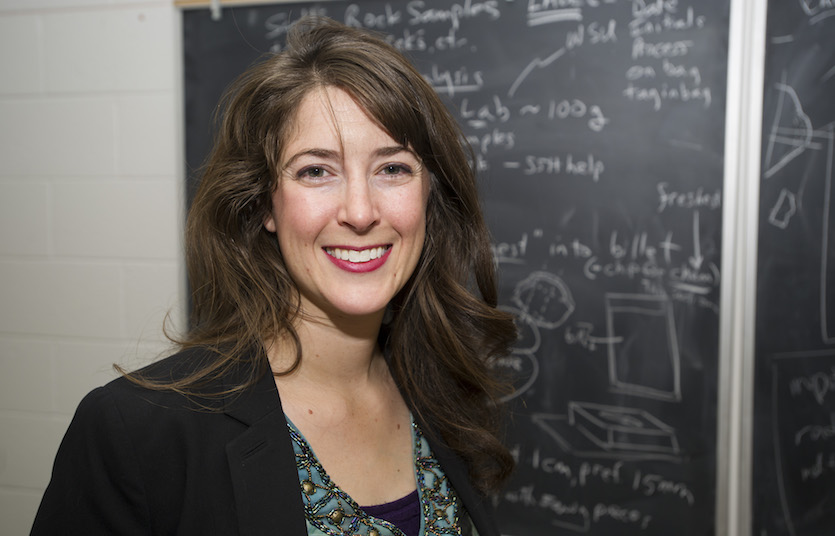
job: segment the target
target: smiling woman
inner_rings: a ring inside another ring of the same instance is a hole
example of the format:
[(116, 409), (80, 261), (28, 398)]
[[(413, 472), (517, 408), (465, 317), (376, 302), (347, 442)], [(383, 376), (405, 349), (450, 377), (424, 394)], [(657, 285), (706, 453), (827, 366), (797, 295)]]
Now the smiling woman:
[(496, 282), (488, 236), (479, 205), (471, 156), (459, 128), (431, 87), (397, 50), (371, 34), (324, 19), (307, 18), (292, 27), (285, 52), (267, 57), (233, 83), (223, 102), (220, 130), (189, 214), (186, 243), (193, 307), (192, 323), (176, 354), (96, 390), (83, 400), (61, 447), (32, 534), (250, 534), (411, 536), (445, 534), (497, 535), (486, 498), (509, 475), (513, 460), (499, 438), (502, 385), (492, 374), (492, 364), (507, 354), (516, 334), (510, 315), (496, 309)]
[(303, 100), (296, 116), (292, 139), (286, 145), (272, 202), (273, 209), (265, 224), (267, 230), (276, 234), (288, 270), (300, 293), (303, 315), (333, 322), (340, 316), (372, 315), (377, 317), (373, 322), (379, 325), (386, 307), (405, 285), (417, 265), (424, 244), (429, 177), (419, 158), (406, 147), (399, 145), (362, 110), (344, 90), (325, 88), (310, 93)]

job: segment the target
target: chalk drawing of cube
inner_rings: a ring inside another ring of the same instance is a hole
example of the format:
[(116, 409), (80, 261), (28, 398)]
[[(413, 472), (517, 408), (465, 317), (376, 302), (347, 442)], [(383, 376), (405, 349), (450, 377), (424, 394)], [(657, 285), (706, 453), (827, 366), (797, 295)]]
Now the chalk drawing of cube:
[(636, 451), (678, 453), (679, 447), (674, 429), (664, 423), (646, 411), (642, 409), (573, 401), (568, 404), (568, 415), (569, 423), (603, 450), (610, 451)]

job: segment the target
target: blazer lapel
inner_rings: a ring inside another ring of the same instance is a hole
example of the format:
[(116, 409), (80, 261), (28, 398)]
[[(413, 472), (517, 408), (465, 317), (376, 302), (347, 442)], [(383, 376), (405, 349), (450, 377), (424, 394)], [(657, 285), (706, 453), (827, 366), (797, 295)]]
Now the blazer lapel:
[(247, 430), (227, 444), (226, 449), (232, 480), (241, 536), (307, 536), (305, 517), (292, 444), (278, 394), (272, 374), (266, 373), (253, 388), (246, 391), (233, 401), (226, 410), (227, 415), (249, 426)]
[[(500, 536), (490, 509), (486, 505), (481, 495), (473, 488), (468, 475), (466, 464), (450, 449), (441, 441), (436, 439), (434, 433), (426, 433), (425, 435), (435, 457), (441, 465), (444, 472), (470, 516), (477, 529), (480, 536)], [(419, 423), (424, 431), (428, 431), (423, 424)]]

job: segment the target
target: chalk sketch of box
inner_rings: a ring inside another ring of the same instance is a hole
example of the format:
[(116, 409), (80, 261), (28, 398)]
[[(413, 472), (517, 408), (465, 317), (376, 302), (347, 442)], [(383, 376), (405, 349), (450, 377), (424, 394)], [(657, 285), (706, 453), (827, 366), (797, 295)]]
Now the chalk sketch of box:
[(681, 401), (680, 357), (674, 317), (670, 301), (666, 296), (655, 295), (610, 293), (605, 296), (606, 319), (608, 342), (608, 366), (610, 391), (655, 399)]
[(568, 416), (569, 424), (602, 449), (606, 451), (631, 451), (679, 453), (679, 446), (674, 429), (642, 409), (572, 401), (568, 405)]

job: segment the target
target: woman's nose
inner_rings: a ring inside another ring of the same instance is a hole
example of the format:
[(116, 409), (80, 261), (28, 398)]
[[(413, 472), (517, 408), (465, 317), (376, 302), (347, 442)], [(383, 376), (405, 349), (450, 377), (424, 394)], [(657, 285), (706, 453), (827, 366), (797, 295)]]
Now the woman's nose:
[(345, 195), (338, 215), (339, 223), (350, 227), (357, 232), (365, 232), (374, 226), (379, 220), (379, 214), (377, 204), (374, 199), (372, 188), (368, 181), (363, 177), (346, 181)]

